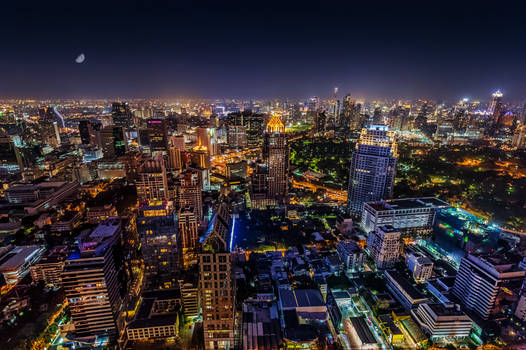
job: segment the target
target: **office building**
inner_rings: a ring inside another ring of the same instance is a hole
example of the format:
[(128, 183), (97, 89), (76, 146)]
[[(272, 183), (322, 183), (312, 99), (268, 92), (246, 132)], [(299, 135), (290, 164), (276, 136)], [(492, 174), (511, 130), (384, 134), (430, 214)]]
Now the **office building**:
[(397, 152), (396, 133), (393, 131), (389, 131), (387, 126), (374, 125), (361, 131), (360, 138), (352, 155), (349, 178), (348, 199), (349, 208), (353, 213), (360, 214), (363, 209), (363, 203), (368, 202), (391, 198), (396, 166)]
[(408, 252), (406, 255), (406, 263), (414, 278), (417, 283), (423, 283), (427, 281), (432, 276), (433, 270), (433, 263), (430, 259), (420, 252), (415, 251), (413, 252)]
[(141, 303), (134, 319), (128, 325), (126, 329), (128, 340), (135, 341), (159, 341), (165, 338), (176, 338), (179, 334), (179, 322), (181, 321), (178, 314), (181, 306), (181, 300), (179, 290), (174, 289), (159, 291), (152, 291), (143, 293)]
[(124, 277), (124, 257), (120, 243), (122, 234), (121, 220), (117, 218), (111, 218), (97, 226), (93, 231), (87, 230), (83, 232), (77, 237), (78, 245), (78, 250), (66, 260), (62, 274), (62, 283), (68, 302), (75, 329), (75, 334), (80, 337), (91, 336), (114, 336), (120, 334), (124, 325), (123, 314), (125, 297), (127, 293)]
[(434, 223), (437, 210), (444, 208), (450, 208), (449, 204), (435, 197), (427, 197), (423, 198), (410, 198), (375, 201), (373, 202), (365, 202), (363, 207), (360, 224), (361, 228), (366, 232), (370, 232), (383, 225), (390, 225), (404, 233), (409, 234), (426, 234), (431, 233)]
[(241, 125), (227, 125), (227, 143), (230, 148), (238, 148), (242, 149), (247, 147), (247, 137), (246, 128)]
[(170, 146), (168, 150), (167, 170), (174, 172), (179, 171), (181, 170), (183, 166), (182, 159), (182, 155), (180, 150), (175, 146)]
[(144, 263), (144, 269), (145, 289), (150, 290), (176, 288), (178, 277), (178, 272), (181, 266), (181, 256), (178, 238), (178, 230), (176, 216), (169, 207), (169, 203), (165, 202), (156, 202), (150, 201), (142, 204), (139, 209), (139, 216), (136, 222)]
[(11, 249), (4, 254), (0, 256), (0, 271), (7, 285), (15, 285), (30, 272), (30, 267), (40, 259), (45, 249), (43, 247), (32, 245), (34, 246), (17, 246)]
[(473, 321), (461, 310), (459, 305), (451, 304), (443, 304), (439, 303), (435, 304), (425, 303), (420, 303), (416, 309), (411, 311), (413, 316), (419, 325), (424, 331), (433, 341), (438, 340), (441, 338), (460, 338), (467, 337), (470, 335), (473, 325)]
[(127, 129), (133, 128), (135, 124), (134, 117), (127, 102), (112, 102), (112, 116), (113, 124), (122, 128)]
[(190, 207), (194, 209), (197, 221), (199, 222), (202, 220), (203, 212), (202, 203), (201, 184), (199, 180), (199, 174), (194, 171), (188, 170), (179, 175), (179, 179), (178, 200), (178, 204), (179, 208)]
[(231, 236), (230, 217), (226, 204), (220, 204), (210, 223), (204, 236), (201, 241), (202, 245), (202, 251), (199, 255), (201, 301), (203, 322), (205, 349), (228, 349), (234, 347), (234, 311), (235, 289), (231, 271), (232, 267), (231, 245), (230, 240)]
[(403, 307), (407, 309), (411, 309), (417, 305), (423, 303), (428, 302), (428, 298), (406, 278), (399, 273), (398, 271), (394, 270), (387, 270), (383, 272), (387, 282), (386, 285), (389, 291), (393, 296)]
[(137, 195), (140, 202), (154, 200), (163, 200), (168, 199), (168, 187), (166, 171), (163, 158), (160, 155), (153, 159), (148, 159), (143, 162), (139, 168), (137, 173), (138, 177), (136, 181), (136, 185)]
[(272, 116), (267, 125), (264, 138), (263, 155), (264, 160), (267, 165), (268, 173), (267, 179), (268, 183), (268, 197), (275, 198), (286, 199), (288, 192), (288, 180), (289, 152), (287, 138), (285, 131), (285, 126), (278, 115), (272, 115)]
[(344, 263), (346, 274), (351, 274), (356, 272), (363, 271), (363, 262), (364, 256), (362, 248), (354, 241), (350, 240), (343, 240), (338, 243), (337, 248), (338, 255), (343, 263)]
[(402, 244), (401, 235), (400, 231), (391, 226), (378, 227), (375, 231), (370, 232), (367, 238), (367, 246), (371, 257), (375, 262), (378, 269), (386, 269), (393, 268), (395, 263), (399, 260)]
[(147, 120), (147, 126), (149, 146), (150, 151), (153, 156), (158, 152), (165, 153), (168, 151), (168, 135), (166, 121), (165, 119), (156, 118), (152, 118)]
[(112, 159), (126, 155), (127, 147), (127, 142), (123, 127), (119, 126), (110, 125), (103, 128), (100, 132), (100, 137), (103, 153), (105, 158)]
[(217, 141), (217, 137), (215, 128), (198, 127), (196, 130), (197, 141), (197, 145), (206, 149), (211, 157), (219, 153), (220, 149), (219, 150), (219, 145)]
[(61, 286), (61, 274), (63, 270), (66, 258), (68, 257), (69, 249), (65, 246), (58, 246), (53, 248), (48, 252), (36, 263), (30, 267), (30, 271), (32, 279), (35, 283), (43, 282), (47, 286), (51, 286), (57, 288)]
[(182, 249), (196, 249), (198, 242), (198, 227), (199, 225), (196, 217), (194, 208), (190, 207), (184, 207), (179, 210), (178, 219), (178, 225), (181, 236), (182, 244)]
[(501, 315), (506, 316), (503, 312), (517, 301), (525, 277), (526, 271), (519, 269), (517, 265), (508, 261), (505, 257), (490, 256), (480, 257), (469, 254), (466, 257), (462, 258), (453, 288), (453, 293), (460, 301), (463, 307), (474, 312), (484, 319)]

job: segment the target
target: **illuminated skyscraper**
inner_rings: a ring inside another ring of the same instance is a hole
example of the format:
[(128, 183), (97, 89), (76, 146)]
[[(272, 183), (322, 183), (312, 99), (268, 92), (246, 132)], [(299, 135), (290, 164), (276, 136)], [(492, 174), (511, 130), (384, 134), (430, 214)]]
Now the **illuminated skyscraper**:
[(211, 157), (215, 155), (219, 152), (219, 146), (214, 128), (210, 128), (198, 127), (196, 131), (197, 139), (199, 147), (205, 147), (208, 151)]
[(202, 220), (203, 211), (202, 206), (202, 190), (198, 172), (188, 170), (179, 175), (179, 179), (180, 185), (178, 191), (178, 208), (193, 207), (198, 223)]
[(286, 199), (288, 192), (288, 180), (289, 152), (287, 138), (285, 131), (285, 127), (278, 115), (273, 115), (267, 125), (264, 138), (263, 157), (268, 169), (268, 197), (275, 198)]
[(134, 127), (134, 118), (129, 106), (127, 102), (112, 102), (112, 114), (113, 124), (121, 127), (125, 129), (129, 129)]
[(156, 119), (147, 119), (148, 134), (148, 138), (150, 149), (152, 156), (158, 152), (162, 152), (166, 153), (168, 149), (168, 135), (166, 123), (165, 119), (154, 118)]
[(394, 131), (389, 131), (387, 126), (374, 125), (361, 131), (360, 138), (352, 155), (349, 178), (348, 197), (348, 203), (350, 210), (354, 213), (361, 213), (364, 202), (375, 201), (391, 198), (396, 168), (397, 151), (396, 134)]
[(202, 251), (199, 255), (200, 280), (201, 299), (205, 349), (232, 349), (234, 344), (234, 314), (235, 287), (231, 272), (232, 267), (231, 244), (231, 218), (226, 204), (220, 204), (210, 223), (202, 240)]
[(498, 129), (500, 120), (503, 116), (505, 112), (504, 107), (502, 100), (503, 95), (501, 91), (498, 90), (492, 94), (492, 98), (488, 109), (488, 113), (489, 119), (488, 124), (490, 128), (490, 134), (494, 134)]
[(136, 181), (136, 188), (139, 201), (164, 200), (168, 199), (168, 188), (166, 171), (162, 157), (160, 155), (154, 159), (149, 159), (143, 162), (138, 171), (138, 178)]
[(126, 155), (125, 154), (127, 149), (127, 143), (123, 128), (119, 126), (110, 125), (103, 128), (100, 132), (100, 138), (102, 146), (104, 157), (110, 159)]
[(115, 335), (123, 330), (124, 320), (124, 308), (123, 301), (127, 295), (124, 280), (124, 258), (121, 246), (122, 227), (119, 218), (111, 218), (98, 225), (93, 231), (86, 231), (77, 237), (78, 245), (78, 250), (67, 259), (62, 274), (62, 284), (65, 291), (77, 336)]
[(178, 229), (175, 215), (166, 201), (151, 201), (143, 203), (139, 209), (139, 216), (136, 221), (144, 263), (145, 290), (150, 290), (174, 288), (177, 283), (181, 260), (180, 245), (178, 241)]
[(181, 152), (179, 149), (174, 146), (170, 146), (168, 152), (168, 159), (167, 166), (168, 170), (173, 171), (181, 170), (182, 168), (182, 161)]

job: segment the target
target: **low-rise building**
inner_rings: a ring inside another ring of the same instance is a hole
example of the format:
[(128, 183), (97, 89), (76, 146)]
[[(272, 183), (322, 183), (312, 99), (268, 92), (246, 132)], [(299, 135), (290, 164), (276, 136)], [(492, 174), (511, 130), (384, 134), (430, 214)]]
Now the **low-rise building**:
[(364, 256), (362, 248), (354, 241), (350, 240), (340, 241), (337, 246), (337, 252), (345, 267), (345, 273), (348, 275), (353, 273), (358, 272), (363, 270), (363, 262)]
[(61, 284), (61, 274), (63, 270), (65, 261), (68, 256), (69, 251), (66, 246), (57, 246), (52, 249), (35, 264), (29, 268), (33, 281), (37, 283), (43, 281), (47, 285), (55, 287), (59, 287)]
[(385, 271), (384, 273), (387, 280), (387, 286), (388, 290), (392, 293), (396, 300), (402, 304), (405, 308), (410, 309), (416, 305), (422, 303), (427, 302), (428, 298), (423, 295), (416, 287), (412, 285), (410, 281), (401, 275), (396, 271)]
[(411, 252), (406, 255), (406, 260), (408, 267), (417, 283), (422, 283), (428, 280), (432, 276), (433, 270), (433, 262), (427, 257), (423, 254), (415, 251), (416, 252)]
[(435, 197), (427, 197), (425, 198), (410, 198), (396, 199), (385, 201), (366, 202), (363, 207), (360, 225), (365, 232), (370, 232), (376, 230), (379, 226), (390, 225), (404, 233), (419, 234), (425, 234), (431, 232), (434, 223), (436, 211), (441, 208), (446, 208), (451, 206), (449, 204)]
[(0, 257), (0, 273), (2, 273), (5, 280), (8, 285), (13, 285), (17, 283), (29, 273), (29, 268), (40, 259), (44, 251), (43, 247), (31, 245), (33, 246), (18, 246), (13, 248)]
[(420, 326), (430, 337), (433, 340), (441, 338), (468, 337), (471, 331), (474, 322), (461, 310), (459, 305), (449, 304), (433, 304), (423, 303), (418, 305), (417, 309), (412, 311), (412, 314)]

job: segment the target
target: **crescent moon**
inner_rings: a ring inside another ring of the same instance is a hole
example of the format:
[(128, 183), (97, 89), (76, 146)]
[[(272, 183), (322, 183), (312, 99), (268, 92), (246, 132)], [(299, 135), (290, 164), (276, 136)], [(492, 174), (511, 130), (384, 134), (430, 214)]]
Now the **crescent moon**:
[(85, 56), (82, 52), (75, 60), (75, 62), (79, 64), (84, 62), (85, 60)]

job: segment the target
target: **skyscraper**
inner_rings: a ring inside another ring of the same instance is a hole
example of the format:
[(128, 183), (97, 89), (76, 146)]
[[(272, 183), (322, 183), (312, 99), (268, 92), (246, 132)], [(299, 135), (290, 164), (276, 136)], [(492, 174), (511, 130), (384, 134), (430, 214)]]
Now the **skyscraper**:
[(180, 239), (182, 250), (183, 258), (185, 266), (190, 265), (194, 259), (198, 244), (198, 231), (199, 223), (196, 217), (194, 208), (190, 207), (180, 208), (178, 215), (177, 221), (180, 235)]
[(144, 267), (145, 287), (148, 290), (174, 288), (177, 283), (181, 260), (180, 247), (178, 240), (178, 229), (175, 215), (167, 202), (159, 201), (144, 202), (139, 209), (139, 213), (140, 217), (137, 218), (137, 226), (145, 268)]
[(196, 131), (198, 146), (203, 147), (209, 152), (210, 156), (216, 155), (219, 151), (219, 144), (217, 143), (217, 139), (215, 129), (213, 128), (198, 127)]
[(488, 114), (489, 118), (488, 125), (490, 129), (490, 134), (494, 134), (498, 129), (500, 120), (505, 113), (504, 106), (502, 100), (503, 95), (501, 91), (497, 89), (497, 91), (493, 93), (488, 110)]
[(231, 229), (230, 224), (231, 219), (226, 205), (222, 202), (213, 217), (202, 240), (202, 251), (199, 255), (201, 302), (202, 308), (205, 349), (233, 349), (234, 333), (234, 312), (235, 288), (231, 272), (232, 266), (232, 258), (230, 250)]
[(194, 209), (197, 220), (199, 223), (202, 219), (203, 212), (202, 205), (202, 190), (198, 172), (189, 170), (188, 170), (179, 175), (178, 203), (179, 208), (191, 207)]
[(479, 257), (469, 254), (462, 259), (456, 276), (453, 288), (453, 293), (461, 302), (464, 307), (475, 312), (485, 320), (492, 316), (502, 315), (502, 317), (507, 317), (505, 310), (510, 308), (518, 299), (523, 282), (525, 277), (526, 271), (519, 269), (517, 265), (512, 263), (504, 258), (495, 256)]
[(275, 198), (286, 199), (288, 192), (288, 178), (289, 152), (287, 138), (285, 131), (285, 127), (278, 115), (272, 115), (272, 116), (267, 125), (264, 138), (263, 157), (268, 169), (268, 197)]
[(113, 124), (121, 127), (125, 129), (129, 129), (134, 127), (134, 118), (129, 106), (127, 102), (112, 102), (112, 114)]
[(158, 152), (162, 152), (166, 153), (168, 149), (168, 135), (166, 123), (165, 119), (156, 118), (152, 119), (148, 119), (147, 122), (148, 138), (150, 149), (152, 156)]
[(127, 143), (123, 128), (119, 126), (110, 125), (103, 128), (100, 132), (100, 136), (103, 152), (105, 158), (111, 159), (122, 156), (126, 154), (127, 147)]
[(162, 200), (168, 199), (168, 187), (166, 171), (161, 154), (159, 156), (153, 159), (148, 159), (143, 162), (138, 171), (138, 178), (136, 181), (136, 188), (139, 201)]
[(111, 335), (116, 335), (123, 330), (124, 299), (127, 294), (124, 281), (124, 256), (120, 243), (123, 229), (119, 218), (111, 218), (98, 225), (92, 232), (88, 231), (83, 232), (78, 238), (78, 251), (67, 259), (62, 274), (62, 284), (69, 303), (69, 307), (75, 327), (75, 332), (78, 336)]
[(349, 178), (348, 197), (348, 202), (350, 210), (354, 213), (361, 213), (364, 202), (375, 201), (383, 199), (389, 199), (392, 195), (392, 189), (395, 175), (397, 154), (396, 132), (389, 131), (387, 126), (374, 125), (361, 131), (360, 138), (352, 155)]
[(182, 168), (182, 161), (181, 152), (178, 148), (174, 146), (170, 146), (168, 150), (168, 157), (167, 166), (168, 170), (173, 171), (181, 170)]

